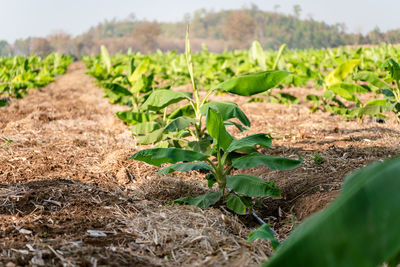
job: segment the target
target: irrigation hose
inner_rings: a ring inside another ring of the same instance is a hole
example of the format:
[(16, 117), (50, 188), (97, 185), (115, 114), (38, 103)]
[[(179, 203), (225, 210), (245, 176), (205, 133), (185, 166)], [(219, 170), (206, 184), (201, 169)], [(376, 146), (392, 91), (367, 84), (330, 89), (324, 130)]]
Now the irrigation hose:
[[(262, 225), (267, 224), (264, 220), (257, 215), (253, 210), (251, 213), (251, 214), (258, 222), (258, 223)], [(270, 229), (275, 236), (278, 237), (278, 240), (281, 241), (281, 237), (280, 239), (279, 236), (277, 232), (271, 227), (270, 228)], [(227, 190), (230, 192), (232, 192), (232, 189), (228, 187), (227, 186)]]

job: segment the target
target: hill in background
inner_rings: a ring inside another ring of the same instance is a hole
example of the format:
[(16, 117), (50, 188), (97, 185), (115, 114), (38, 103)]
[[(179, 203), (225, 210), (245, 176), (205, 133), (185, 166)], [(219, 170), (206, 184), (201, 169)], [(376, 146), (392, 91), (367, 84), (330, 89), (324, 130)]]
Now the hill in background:
[(236, 10), (226, 10), (215, 12), (203, 9), (195, 11), (192, 15), (185, 15), (184, 20), (174, 23), (167, 23), (152, 21), (139, 21), (133, 16), (123, 20), (116, 20), (106, 21), (91, 28), (85, 33), (73, 38), (64, 32), (57, 32), (45, 37), (34, 37), (16, 40), (13, 44), (9, 44), (5, 41), (0, 41), (0, 55), (33, 54), (44, 55), (54, 51), (62, 53), (72, 54), (78, 57), (84, 54), (98, 53), (99, 47), (102, 43), (113, 53), (130, 49), (143, 52), (153, 52), (159, 49), (164, 51), (176, 49), (180, 51), (184, 51), (184, 41), (186, 24), (191, 24), (191, 39), (193, 50), (200, 50), (203, 43), (207, 45), (210, 51), (220, 52), (226, 49), (247, 48), (253, 40), (259, 40), (265, 49), (276, 49), (285, 42), (289, 48), (303, 49), (336, 47), (346, 45), (378, 44), (382, 42), (393, 43), (400, 43), (400, 30), (394, 30), (382, 32), (377, 28), (364, 35), (345, 32), (346, 26), (342, 24), (329, 25), (311, 18), (301, 19), (301, 7), (297, 5), (293, 7), (293, 14), (289, 15), (276, 12), (269, 12), (258, 9), (254, 4), (251, 8)]

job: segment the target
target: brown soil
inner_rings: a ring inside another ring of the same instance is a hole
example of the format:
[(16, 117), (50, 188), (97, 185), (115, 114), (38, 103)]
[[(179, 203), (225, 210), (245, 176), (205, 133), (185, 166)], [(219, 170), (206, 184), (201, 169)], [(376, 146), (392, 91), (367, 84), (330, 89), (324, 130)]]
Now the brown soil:
[[(266, 241), (246, 242), (247, 235), (257, 225), (249, 218), (236, 216), (223, 208), (198, 209), (194, 207), (165, 205), (170, 201), (179, 197), (199, 194), (208, 190), (201, 174), (196, 172), (161, 176), (155, 174), (156, 168), (128, 158), (138, 150), (128, 128), (113, 115), (122, 107), (109, 104), (91, 78), (85, 75), (86, 69), (82, 63), (74, 63), (69, 69), (68, 73), (43, 89), (31, 91), (24, 99), (12, 101), (11, 106), (0, 109), (0, 266), (33, 265), (179, 266), (254, 266), (266, 260), (272, 251)], [(295, 158), (302, 157), (304, 161), (300, 168), (292, 171), (278, 172), (259, 167), (246, 171), (269, 180), (273, 179), (282, 189), (282, 198), (264, 200), (257, 209), (257, 213), (271, 224), (284, 239), (296, 225), (311, 214), (323, 208), (338, 195), (343, 179), (346, 174), (371, 162), (396, 155), (400, 152), (399, 127), (393, 116), (384, 124), (369, 122), (343, 121), (340, 117), (321, 112), (311, 113), (305, 103), (290, 107), (272, 103), (248, 103), (246, 98), (225, 95), (217, 98), (237, 102), (251, 118), (252, 126), (250, 132), (242, 133), (231, 131), (238, 137), (251, 133), (262, 132), (271, 133), (274, 138), (273, 147), (265, 153)], [(316, 90), (308, 88), (297, 88), (285, 90), (302, 98)], [(314, 152), (319, 152), (323, 159), (322, 164), (314, 161)]]

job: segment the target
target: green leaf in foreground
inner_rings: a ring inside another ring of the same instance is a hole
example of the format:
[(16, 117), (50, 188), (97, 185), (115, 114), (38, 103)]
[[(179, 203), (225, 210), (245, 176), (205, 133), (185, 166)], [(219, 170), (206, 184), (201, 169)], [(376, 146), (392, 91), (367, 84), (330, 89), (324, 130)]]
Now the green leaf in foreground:
[(252, 202), (250, 197), (243, 196), (239, 196), (235, 194), (229, 194), (227, 198), (227, 203), (226, 201), (227, 208), (233, 211), (238, 214), (243, 215), (248, 214), (249, 208), (253, 207), (252, 206)]
[(231, 79), (212, 87), (211, 90), (219, 89), (235, 94), (245, 96), (249, 96), (263, 92), (275, 87), (285, 78), (289, 75), (289, 72), (283, 71), (262, 71), (264, 72), (259, 72), (241, 76)]
[(263, 165), (273, 170), (291, 170), (298, 167), (301, 164), (302, 160), (301, 158), (297, 160), (295, 159), (285, 158), (267, 155), (264, 155), (259, 153), (256, 153), (237, 158), (232, 161), (234, 167), (239, 169), (243, 169), (252, 168), (261, 165)]
[(138, 123), (136, 124), (131, 127), (131, 131), (135, 134), (144, 134), (149, 133), (160, 128), (160, 127), (159, 123), (152, 121), (148, 121), (150, 122), (146, 122)]
[(252, 147), (256, 145), (259, 145), (265, 148), (269, 148), (272, 142), (272, 138), (269, 134), (265, 134), (261, 133), (259, 134), (250, 135), (241, 139), (237, 140), (233, 140), (229, 147), (228, 146), (227, 152), (231, 152), (246, 147)]
[(179, 163), (171, 165), (158, 171), (158, 174), (163, 174), (172, 173), (176, 171), (185, 172), (193, 170), (212, 170), (212, 167), (206, 163), (204, 162), (192, 162), (188, 163)]
[(142, 150), (134, 154), (130, 159), (134, 159), (136, 160), (145, 162), (152, 165), (159, 166), (165, 163), (175, 163), (183, 161), (200, 161), (208, 158), (209, 156), (205, 154), (189, 150), (180, 149), (176, 148), (154, 148)]
[(173, 201), (172, 203), (181, 204), (185, 204), (199, 207), (199, 208), (203, 209), (207, 208), (216, 203), (221, 199), (222, 195), (220, 192), (210, 192), (205, 194), (194, 197), (191, 197), (191, 196), (178, 199)]
[(135, 112), (131, 110), (127, 110), (129, 111), (125, 111), (117, 112), (116, 114), (119, 119), (123, 121), (129, 125), (133, 125), (139, 123), (145, 122), (149, 122), (155, 119), (157, 117), (155, 116), (147, 113), (141, 112)]
[(274, 234), (270, 228), (268, 224), (264, 224), (257, 229), (249, 234), (248, 238), (248, 242), (251, 242), (257, 239), (265, 239), (270, 241), (272, 246), (274, 249), (278, 248), (278, 247), (280, 243), (275, 239)]
[(211, 107), (219, 111), (222, 116), (222, 120), (226, 121), (232, 118), (236, 118), (244, 125), (248, 127), (250, 127), (250, 122), (248, 118), (244, 113), (238, 106), (236, 103), (230, 102), (211, 102), (204, 104), (200, 109), (200, 110), (203, 116), (207, 115), (207, 110)]
[(218, 111), (212, 108), (209, 108), (208, 111), (206, 119), (206, 126), (209, 133), (211, 137), (213, 137), (222, 149), (226, 150), (229, 146), (233, 140), (233, 139), (230, 134), (226, 131), (223, 121), (222, 116)]
[(136, 135), (137, 143), (139, 145), (143, 145), (154, 144), (161, 141), (163, 136), (164, 129), (163, 128), (159, 128), (161, 129), (158, 129), (149, 133), (142, 135)]
[(253, 197), (280, 197), (280, 189), (275, 185), (273, 181), (266, 182), (266, 181), (258, 177), (249, 175), (241, 174), (242, 175), (227, 176), (227, 187), (231, 188), (234, 192), (247, 195)]
[(324, 210), (312, 216), (299, 226), (280, 247), (276, 253), (264, 266), (270, 267), (281, 266), (359, 266), (370, 267), (381, 266), (384, 262), (392, 259), (400, 250), (400, 196), (399, 192), (400, 184), (399, 174), (400, 170), (400, 159), (396, 158), (383, 163), (373, 164), (346, 177), (342, 192), (338, 198)]
[(193, 141), (188, 143), (188, 145), (189, 149), (203, 153), (207, 154), (211, 154), (211, 144), (212, 140), (206, 139), (205, 140), (197, 141)]
[(171, 132), (183, 130), (189, 127), (191, 125), (193, 125), (197, 122), (193, 119), (188, 117), (178, 117), (169, 123), (165, 128), (168, 132)]
[(194, 117), (195, 115), (195, 113), (193, 109), (192, 105), (188, 104), (177, 109), (170, 114), (168, 115), (168, 119), (174, 119), (178, 118), (182, 116), (189, 117)]
[(160, 110), (170, 105), (181, 101), (185, 99), (189, 100), (191, 98), (191, 94), (189, 93), (176, 91), (166, 90), (156, 90), (151, 94), (141, 107), (141, 110), (156, 110), (154, 111)]

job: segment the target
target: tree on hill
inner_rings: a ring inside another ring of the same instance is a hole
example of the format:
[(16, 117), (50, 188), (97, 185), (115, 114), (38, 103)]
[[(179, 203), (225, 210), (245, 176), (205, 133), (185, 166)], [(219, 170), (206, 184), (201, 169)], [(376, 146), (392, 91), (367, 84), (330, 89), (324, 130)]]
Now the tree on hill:
[(0, 56), (8, 56), (12, 55), (12, 48), (7, 41), (3, 40), (0, 40)]
[(150, 52), (155, 50), (157, 47), (158, 43), (157, 43), (159, 35), (161, 34), (161, 28), (158, 22), (152, 22), (142, 21), (135, 25), (131, 36), (138, 44), (142, 51), (146, 52)]
[(56, 53), (57, 52), (61, 54), (72, 54), (74, 51), (74, 47), (73, 42), (70, 35), (63, 31), (57, 31), (47, 37), (49, 38), (47, 38), (50, 44), (50, 45)]
[(244, 11), (233, 11), (226, 20), (224, 24), (223, 31), (224, 35), (229, 39), (233, 41), (234, 46), (238, 48), (243, 48), (248, 46), (250, 42), (254, 39), (255, 28), (255, 24), (254, 20), (250, 17), (248, 13)]
[(34, 38), (32, 42), (32, 47), (31, 52), (36, 55), (43, 57), (47, 56), (49, 54), (54, 51), (54, 50), (49, 41), (45, 38)]
[(31, 51), (32, 42), (32, 38), (28, 37), (30, 38), (23, 39), (19, 39), (15, 40), (13, 46), (14, 54), (18, 55), (22, 54), (23, 55), (29, 55)]

